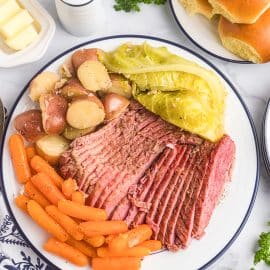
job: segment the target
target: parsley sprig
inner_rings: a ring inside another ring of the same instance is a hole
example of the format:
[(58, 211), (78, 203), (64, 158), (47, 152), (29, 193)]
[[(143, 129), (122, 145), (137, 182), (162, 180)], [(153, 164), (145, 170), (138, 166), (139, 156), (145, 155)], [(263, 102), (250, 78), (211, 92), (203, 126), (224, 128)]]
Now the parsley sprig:
[(270, 232), (264, 233), (266, 232), (264, 232), (260, 234), (258, 242), (259, 249), (256, 252), (254, 258), (254, 263), (255, 265), (259, 263), (260, 261), (264, 261), (266, 264), (270, 266)]
[(160, 5), (165, 4), (166, 0), (115, 0), (116, 4), (115, 3), (114, 8), (117, 12), (118, 11), (122, 10), (126, 12), (134, 11), (139, 12), (140, 10), (139, 4), (141, 3), (148, 4), (153, 4)]

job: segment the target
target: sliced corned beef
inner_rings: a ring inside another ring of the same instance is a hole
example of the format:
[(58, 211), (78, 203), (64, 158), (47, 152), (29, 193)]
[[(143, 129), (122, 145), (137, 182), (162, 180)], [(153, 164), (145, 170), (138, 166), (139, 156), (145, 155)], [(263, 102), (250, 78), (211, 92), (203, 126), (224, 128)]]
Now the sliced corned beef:
[(217, 143), (208, 142), (192, 134), (185, 132), (163, 120), (145, 109), (135, 101), (131, 101), (129, 108), (120, 116), (94, 132), (90, 134), (74, 140), (69, 149), (60, 157), (60, 170), (64, 178), (73, 177), (77, 180), (80, 189), (89, 194), (86, 203), (92, 206), (104, 208), (111, 219), (125, 220), (130, 228), (146, 222), (151, 225), (154, 231), (153, 238), (161, 240), (164, 246), (173, 251), (186, 247), (192, 237), (198, 238), (202, 236), (217, 203), (223, 191), (224, 183), (229, 179), (235, 153), (235, 145), (229, 136), (225, 136)]
[(192, 237), (200, 238), (204, 233), (205, 228), (208, 224), (215, 207), (219, 201), (224, 189), (224, 184), (230, 179), (231, 175), (232, 166), (233, 166), (236, 148), (234, 143), (230, 137), (227, 135), (221, 139), (212, 152), (210, 157), (206, 175), (205, 175), (199, 197), (196, 202), (196, 208), (195, 213), (194, 224), (192, 232)]

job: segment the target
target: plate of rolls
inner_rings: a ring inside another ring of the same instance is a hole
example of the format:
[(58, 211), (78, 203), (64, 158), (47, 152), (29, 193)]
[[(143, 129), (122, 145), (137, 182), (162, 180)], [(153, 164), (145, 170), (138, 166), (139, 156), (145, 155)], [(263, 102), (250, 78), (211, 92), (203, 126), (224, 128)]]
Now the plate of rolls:
[(172, 13), (178, 25), (184, 34), (197, 46), (213, 56), (226, 61), (238, 63), (265, 63), (270, 61), (270, 0), (249, 0), (251, 1), (241, 0), (170, 0), (170, 5)]

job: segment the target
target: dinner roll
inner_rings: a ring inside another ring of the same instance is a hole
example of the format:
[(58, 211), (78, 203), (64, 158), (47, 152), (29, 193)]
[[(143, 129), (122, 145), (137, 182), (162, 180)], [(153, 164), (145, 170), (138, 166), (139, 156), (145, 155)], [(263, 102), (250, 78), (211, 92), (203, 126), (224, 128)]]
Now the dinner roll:
[(212, 5), (214, 14), (220, 14), (229, 20), (230, 22), (235, 23), (240, 23), (251, 24), (256, 22), (259, 18), (270, 6), (270, 0), (215, 0), (209, 0), (209, 3)]
[(247, 60), (257, 63), (267, 62), (270, 61), (270, 9), (269, 9), (253, 24), (234, 24), (230, 22), (225, 18), (221, 16), (219, 23), (218, 31), (223, 44), (226, 48), (235, 54)]
[(212, 17), (212, 8), (208, 1), (209, 0), (179, 0), (179, 1), (190, 14), (200, 13), (209, 19), (213, 18)]

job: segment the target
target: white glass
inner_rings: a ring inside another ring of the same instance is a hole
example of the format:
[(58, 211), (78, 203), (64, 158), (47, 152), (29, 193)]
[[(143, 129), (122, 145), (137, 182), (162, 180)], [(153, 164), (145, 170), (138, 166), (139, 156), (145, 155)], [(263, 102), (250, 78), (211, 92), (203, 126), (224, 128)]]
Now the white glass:
[(59, 18), (63, 26), (67, 31), (73, 35), (78, 36), (87, 36), (96, 33), (103, 30), (105, 23), (105, 13), (103, 5), (101, 0), (55, 0), (56, 7)]

